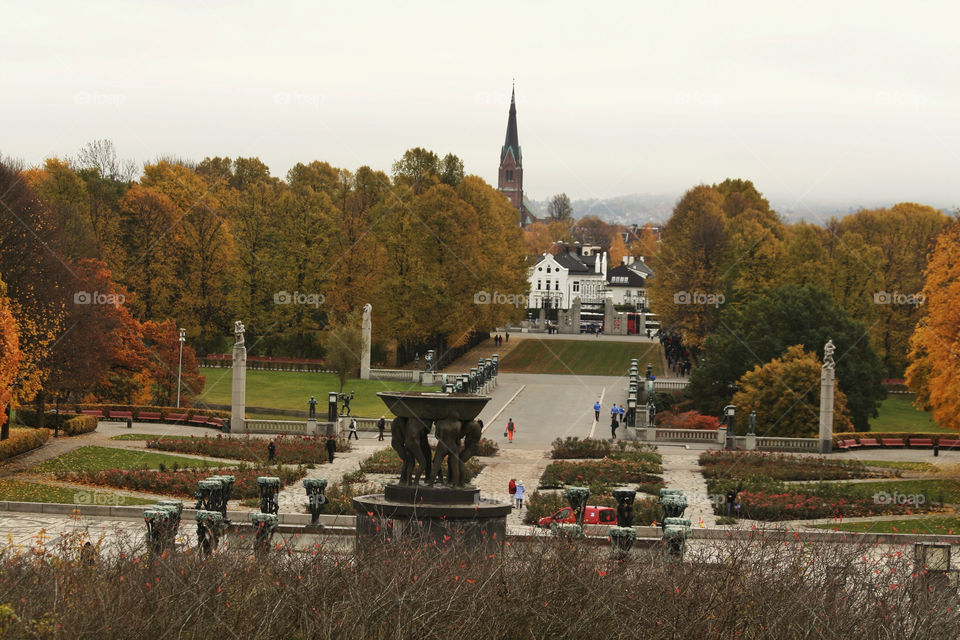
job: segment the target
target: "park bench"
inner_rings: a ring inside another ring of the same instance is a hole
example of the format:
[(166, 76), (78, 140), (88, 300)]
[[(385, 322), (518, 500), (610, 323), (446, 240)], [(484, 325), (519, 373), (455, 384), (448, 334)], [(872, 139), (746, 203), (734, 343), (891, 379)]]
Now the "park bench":
[(898, 447), (900, 448), (904, 447), (904, 442), (902, 438), (881, 438), (881, 442), (884, 447)]
[(187, 415), (189, 414), (183, 413), (168, 413), (166, 417), (166, 422), (172, 422), (176, 423), (179, 422), (183, 422), (187, 420)]
[(221, 429), (223, 425), (223, 419), (215, 417), (208, 418), (208, 425), (211, 426), (218, 428), (216, 429)]
[(132, 411), (121, 411), (109, 410), (109, 419), (126, 420), (133, 420), (133, 415)]
[(81, 411), (81, 415), (89, 415), (94, 416), (98, 418), (104, 418), (102, 410), (96, 409), (86, 409)]
[(857, 448), (861, 446), (855, 439), (847, 439), (838, 441), (838, 449), (847, 450)]
[(950, 439), (940, 438), (938, 441), (938, 446), (941, 448), (949, 448), (947, 449), (956, 448), (960, 448), (960, 439)]
[(162, 417), (160, 412), (139, 412), (136, 419), (143, 421), (161, 421)]
[(933, 447), (933, 440), (930, 438), (909, 438), (908, 442), (910, 447), (912, 448), (916, 447), (920, 448), (925, 447)]
[(201, 415), (198, 414), (189, 419), (189, 423), (199, 425), (207, 426), (208, 422), (207, 416)]
[(877, 439), (873, 438), (865, 438), (861, 437), (859, 442), (862, 447), (876, 447), (881, 446)]

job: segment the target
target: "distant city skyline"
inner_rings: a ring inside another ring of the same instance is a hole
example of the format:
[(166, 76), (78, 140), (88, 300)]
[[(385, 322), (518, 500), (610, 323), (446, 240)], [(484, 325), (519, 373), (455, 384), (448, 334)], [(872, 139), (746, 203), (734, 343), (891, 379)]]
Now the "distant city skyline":
[(612, 2), (585, 13), (581, 5), (493, 2), (475, 8), (436, 3), (350, 5), (299, 3), (266, 6), (255, 3), (74, 4), (55, 2), (4, 7), (0, 26), (3, 73), (0, 77), (0, 116), (6, 124), (0, 153), (36, 166), (49, 156), (72, 156), (89, 140), (111, 138), (121, 156), (145, 162), (167, 154), (198, 161), (207, 156), (257, 156), (280, 178), (296, 162), (324, 161), (353, 171), (364, 164), (387, 172), (406, 149), (418, 146), (463, 158), (466, 170), (495, 185), (512, 84), (516, 78), (520, 146), (523, 150), (525, 193), (536, 202), (565, 191), (574, 201), (640, 194), (680, 194), (692, 186), (732, 177), (750, 179), (778, 209), (802, 211), (826, 204), (841, 209), (913, 201), (950, 210), (960, 204), (955, 177), (960, 139), (959, 44), (953, 32), (960, 10), (946, 1), (907, 7), (899, 3), (694, 3), (683, 7)]

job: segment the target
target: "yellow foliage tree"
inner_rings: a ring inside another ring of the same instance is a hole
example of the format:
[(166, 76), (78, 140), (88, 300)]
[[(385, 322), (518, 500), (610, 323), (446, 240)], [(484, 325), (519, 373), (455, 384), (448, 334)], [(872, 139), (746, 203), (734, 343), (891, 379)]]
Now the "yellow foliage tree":
[[(736, 428), (738, 433), (746, 433), (751, 411), (757, 411), (756, 431), (758, 435), (782, 437), (811, 437), (817, 435), (819, 427), (820, 387), (821, 364), (815, 353), (804, 351), (802, 344), (789, 347), (780, 357), (756, 367), (742, 376), (738, 384), (740, 389), (733, 397), (733, 404), (737, 406)], [(853, 427), (848, 415), (846, 395), (836, 387), (834, 401), (834, 432), (852, 431)]]

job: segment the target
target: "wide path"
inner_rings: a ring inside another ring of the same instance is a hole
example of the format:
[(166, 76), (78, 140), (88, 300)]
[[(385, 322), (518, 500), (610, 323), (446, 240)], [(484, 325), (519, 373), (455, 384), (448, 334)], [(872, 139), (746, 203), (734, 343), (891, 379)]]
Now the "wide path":
[[(491, 400), (479, 416), (486, 426), (485, 436), (499, 443), (502, 447), (548, 450), (554, 438), (572, 436), (586, 438), (594, 431), (595, 437), (609, 437), (609, 410), (612, 402), (625, 405), (628, 389), (628, 377), (620, 377), (500, 373)], [(512, 417), (517, 428), (513, 444), (509, 444), (503, 434), (507, 422)], [(603, 404), (599, 424), (595, 424), (593, 405), (598, 399)]]

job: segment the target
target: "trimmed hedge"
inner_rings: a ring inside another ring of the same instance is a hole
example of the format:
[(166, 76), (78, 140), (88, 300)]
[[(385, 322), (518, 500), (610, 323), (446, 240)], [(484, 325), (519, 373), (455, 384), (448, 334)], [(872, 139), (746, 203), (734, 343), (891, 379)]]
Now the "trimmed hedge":
[(621, 440), (614, 442), (607, 439), (595, 439), (589, 438), (581, 439), (577, 437), (567, 437), (563, 439), (557, 437), (552, 444), (551, 459), (597, 459), (607, 457), (613, 454), (629, 452), (642, 452), (647, 454), (649, 460), (660, 462), (661, 458), (652, 447), (646, 444)]
[[(94, 431), (97, 427), (98, 421), (95, 417), (86, 415), (77, 415), (61, 412), (60, 414), (54, 413), (46, 413), (44, 422), (45, 428), (53, 429), (59, 424), (60, 435), (72, 436)], [(34, 409), (17, 409), (15, 415), (15, 423), (31, 428), (36, 428), (38, 423), (37, 419), (38, 415)]]
[(95, 417), (87, 415), (79, 415), (64, 421), (61, 427), (60, 432), (66, 435), (72, 436), (95, 431), (98, 425), (98, 421)]
[(854, 439), (859, 443), (861, 438), (870, 438), (875, 439), (879, 442), (883, 438), (900, 438), (904, 440), (906, 448), (909, 448), (908, 438), (921, 438), (933, 440), (934, 445), (938, 444), (940, 439), (960, 439), (960, 434), (954, 433), (932, 432), (841, 432), (833, 434), (832, 439), (833, 447), (836, 449), (840, 440), (845, 440)]
[(0, 441), (0, 461), (40, 447), (50, 438), (51, 432), (47, 429), (11, 429), (9, 435), (8, 439)]
[[(230, 412), (226, 411), (195, 408), (184, 408), (141, 405), (103, 404), (61, 404), (61, 420), (80, 414), (82, 410), (101, 410), (104, 416), (108, 416), (110, 411), (126, 411), (131, 412), (136, 420), (143, 413), (161, 413), (161, 421), (165, 420), (169, 414), (187, 414), (187, 421), (197, 415), (209, 417), (230, 418)], [(36, 423), (36, 409), (27, 407), (16, 410), (17, 421), (22, 424), (33, 427)], [(46, 413), (46, 419), (52, 424), (57, 414), (53, 413)]]

